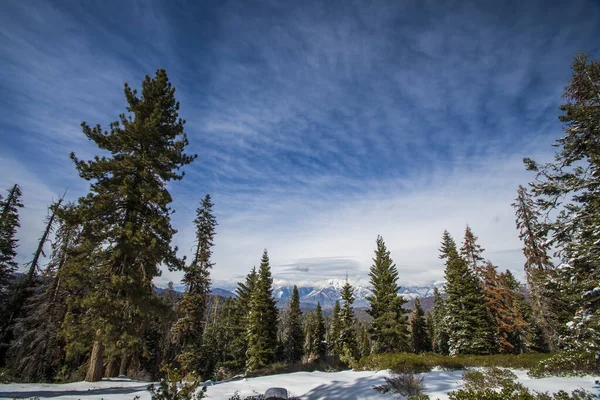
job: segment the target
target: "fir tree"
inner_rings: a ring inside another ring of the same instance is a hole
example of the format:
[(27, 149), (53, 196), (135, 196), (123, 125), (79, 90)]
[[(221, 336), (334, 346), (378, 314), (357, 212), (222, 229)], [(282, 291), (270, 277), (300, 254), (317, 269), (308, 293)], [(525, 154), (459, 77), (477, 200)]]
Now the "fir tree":
[(339, 300), (336, 300), (333, 310), (328, 338), (328, 345), (330, 354), (335, 355), (340, 355), (341, 351), (340, 344), (340, 337), (342, 328), (341, 321), (341, 308)]
[(267, 250), (264, 250), (254, 290), (251, 295), (248, 319), (248, 346), (246, 367), (250, 371), (256, 370), (265, 366), (274, 361), (275, 351), (277, 344), (277, 323), (278, 317), (276, 305), (276, 301), (272, 294), (272, 280)]
[[(553, 323), (556, 319), (552, 304), (554, 302), (560, 301), (560, 293), (548, 293), (549, 280), (556, 276), (554, 266), (548, 253), (548, 246), (545, 240), (545, 236), (541, 222), (541, 214), (536, 207), (530, 194), (523, 186), (519, 185), (517, 198), (513, 206), (516, 212), (516, 225), (520, 232), (519, 237), (523, 243), (523, 252), (526, 260), (524, 266), (525, 274), (533, 317), (533, 322), (540, 328), (543, 338), (550, 350), (557, 350), (559, 338), (557, 323)], [(563, 310), (564, 306), (556, 305)]]
[(569, 292), (564, 296), (576, 299), (576, 310), (569, 325), (571, 331), (565, 344), (567, 349), (595, 361), (596, 371), (600, 369), (597, 361), (600, 357), (600, 292), (598, 284), (600, 280), (600, 91), (600, 60), (589, 61), (586, 55), (578, 54), (572, 64), (573, 74), (563, 96), (567, 100), (559, 109), (564, 113), (558, 117), (564, 125), (565, 136), (557, 140), (555, 145), (558, 149), (553, 162), (541, 166), (530, 159), (524, 160), (528, 169), (537, 173), (535, 182), (530, 184), (540, 210), (546, 215), (552, 215), (551, 211), (561, 207), (556, 218), (545, 220), (545, 227), (550, 233), (551, 243), (557, 247), (562, 261), (568, 263), (570, 283)]
[(480, 289), (479, 284), (466, 262), (458, 254), (456, 248), (450, 248), (446, 258), (445, 276), (447, 297), (445, 306), (447, 311), (444, 320), (444, 325), (449, 337), (448, 343), (450, 355), (463, 354), (490, 354), (493, 350), (493, 333), (488, 316), (487, 310), (484, 303), (483, 294)]
[(285, 360), (290, 363), (300, 361), (303, 354), (303, 336), (301, 318), (302, 320), (302, 313), (300, 307), (300, 301), (297, 287), (294, 285), (291, 298), (284, 323), (283, 341), (285, 356)]
[(24, 312), (24, 317), (17, 319), (14, 329), (15, 338), (11, 344), (11, 368), (14, 374), (22, 380), (34, 382), (43, 382), (52, 381), (59, 369), (64, 355), (62, 344), (59, 334), (59, 329), (66, 312), (66, 293), (60, 280), (59, 273), (76, 242), (79, 230), (76, 224), (64, 217), (58, 219), (58, 227), (56, 231), (49, 262), (39, 279), (34, 280), (33, 295), (26, 300), (23, 308)]
[(445, 325), (446, 307), (445, 301), (441, 296), (437, 287), (434, 287), (434, 303), (432, 317), (434, 322), (432, 327), (433, 333), (432, 339), (433, 347), (433, 351), (442, 354), (447, 355), (449, 351), (448, 342), (449, 339), (448, 332)]
[(8, 196), (5, 200), (0, 199), (0, 314), (2, 317), (0, 320), (0, 367), (5, 364), (6, 352), (8, 346), (12, 338), (11, 325), (13, 319), (18, 312), (18, 305), (10, 298), (13, 298), (11, 285), (14, 278), (14, 273), (17, 268), (17, 263), (15, 259), (18, 242), (16, 238), (16, 230), (20, 227), (19, 218), (19, 208), (23, 207), (20, 198), (22, 194), (20, 187), (15, 184), (8, 192)]
[(325, 320), (322, 311), (322, 307), (318, 301), (315, 313), (315, 329), (313, 337), (311, 349), (311, 353), (315, 354), (318, 357), (323, 357), (326, 352), (326, 344), (325, 340), (326, 332)]
[(345, 362), (350, 363), (358, 359), (359, 355), (358, 350), (358, 345), (356, 336), (354, 312), (352, 306), (355, 300), (354, 295), (354, 290), (347, 280), (345, 284), (342, 288), (341, 297), (344, 303), (339, 315), (340, 327), (340, 332), (338, 341), (338, 345), (340, 353), (340, 359)]
[(469, 225), (466, 225), (465, 234), (462, 246), (460, 250), (460, 256), (463, 258), (473, 274), (477, 277), (480, 282), (482, 281), (482, 264), (484, 259), (481, 255), (485, 249), (482, 248), (477, 242), (478, 238), (473, 233)]
[(406, 351), (409, 349), (408, 327), (403, 306), (406, 302), (398, 292), (401, 288), (398, 284), (398, 272), (381, 236), (377, 236), (377, 246), (370, 273), (370, 283), (373, 288), (373, 295), (367, 297), (371, 307), (366, 312), (374, 318), (371, 324), (371, 337), (373, 344), (373, 353), (382, 353)]
[(434, 350), (434, 345), (435, 329), (435, 325), (434, 318), (432, 312), (428, 311), (425, 313), (425, 317), (427, 332), (427, 337), (429, 341), (428, 345), (430, 350)]
[(428, 336), (428, 330), (426, 322), (425, 315), (418, 298), (415, 298), (414, 309), (410, 316), (412, 351), (416, 353), (420, 353), (430, 351), (430, 339)]
[[(172, 199), (167, 188), (168, 181), (179, 180), (184, 176), (178, 170), (193, 161), (195, 156), (185, 155), (184, 150), (188, 143), (184, 128), (184, 121), (178, 117), (179, 104), (174, 97), (175, 90), (170, 83), (164, 70), (158, 70), (154, 79), (147, 75), (142, 84), (141, 95), (125, 84), (125, 95), (130, 115), (120, 114), (119, 121), (111, 123), (109, 131), (103, 131), (99, 124), (93, 128), (82, 122), (83, 134), (110, 155), (83, 161), (71, 156), (81, 177), (90, 182), (90, 194), (79, 199), (78, 210), (82, 223), (83, 240), (78, 249), (80, 255), (71, 259), (74, 264), (65, 271), (85, 276), (89, 286), (78, 306), (85, 310), (84, 317), (78, 320), (69, 316), (69, 322), (64, 325), (66, 338), (80, 342), (88, 339), (89, 332), (93, 331), (93, 344), (86, 381), (101, 380), (104, 355), (133, 354), (141, 339), (142, 327), (157, 305), (153, 298), (152, 279), (160, 274), (160, 266), (165, 265), (171, 269), (181, 269), (183, 263), (176, 255), (176, 249), (171, 247), (171, 239), (175, 231), (171, 226), (169, 205)], [(80, 284), (77, 279), (71, 279), (69, 283)], [(69, 325), (76, 322), (81, 329)], [(83, 345), (69, 343), (72, 348)]]
[(197, 210), (197, 216), (194, 222), (196, 229), (196, 250), (191, 265), (185, 267), (183, 282), (187, 286), (184, 295), (179, 304), (180, 317), (173, 328), (180, 341), (182, 353), (178, 356), (183, 374), (195, 371), (201, 374), (208, 374), (209, 372), (202, 369), (199, 364), (200, 358), (206, 351), (202, 351), (202, 343), (205, 320), (205, 314), (208, 298), (210, 294), (210, 270), (214, 265), (211, 260), (213, 242), (217, 223), (212, 211), (213, 204), (208, 193)]
[(371, 353), (371, 348), (372, 346), (369, 333), (369, 326), (364, 323), (358, 323), (358, 332), (357, 336), (358, 346), (358, 353), (361, 358), (369, 356)]
[(491, 318), (491, 321), (495, 330), (496, 347), (499, 352), (504, 354), (519, 353), (522, 347), (521, 342), (521, 338), (527, 325), (525, 321), (519, 304), (512, 287), (517, 284), (513, 280), (512, 275), (498, 274), (495, 266), (489, 262), (482, 267), (483, 289), (485, 302)]

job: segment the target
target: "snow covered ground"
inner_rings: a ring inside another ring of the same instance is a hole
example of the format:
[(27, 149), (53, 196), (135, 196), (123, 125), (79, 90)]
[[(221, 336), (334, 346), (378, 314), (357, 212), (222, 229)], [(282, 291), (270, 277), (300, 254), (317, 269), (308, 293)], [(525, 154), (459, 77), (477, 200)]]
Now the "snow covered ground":
[[(229, 399), (237, 390), (242, 395), (264, 394), (269, 387), (284, 387), (293, 395), (308, 400), (331, 399), (363, 400), (370, 399), (391, 399), (392, 396), (377, 393), (372, 389), (373, 385), (378, 385), (384, 382), (384, 378), (388, 373), (384, 371), (344, 371), (335, 373), (317, 372), (301, 372), (253, 378), (230, 382), (220, 383), (208, 387), (207, 394), (209, 399)], [(149, 393), (146, 389), (150, 383), (123, 379), (110, 379), (95, 383), (82, 382), (65, 384), (8, 384), (0, 385), (0, 399), (29, 398), (33, 397), (69, 400), (84, 399), (133, 400), (136, 395), (142, 400), (150, 399)], [(532, 390), (555, 392), (562, 390), (570, 391), (581, 388), (600, 394), (600, 386), (594, 383), (598, 377), (532, 379), (527, 376), (526, 371), (515, 371), (515, 373), (523, 384)], [(447, 393), (462, 387), (462, 371), (433, 371), (426, 374), (424, 382), (432, 399), (438, 398), (443, 400), (448, 398)]]

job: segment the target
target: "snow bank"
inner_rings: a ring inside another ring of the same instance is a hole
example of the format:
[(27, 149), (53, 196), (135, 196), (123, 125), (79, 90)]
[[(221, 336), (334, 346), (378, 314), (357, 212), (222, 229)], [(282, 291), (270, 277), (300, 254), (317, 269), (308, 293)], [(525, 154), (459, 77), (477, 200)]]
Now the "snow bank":
[[(238, 390), (242, 396), (261, 394), (271, 387), (282, 387), (288, 389), (291, 395), (307, 400), (336, 399), (358, 400), (381, 399), (391, 400), (391, 396), (375, 392), (371, 387), (384, 383), (384, 377), (388, 376), (388, 371), (345, 371), (332, 373), (318, 372), (301, 372), (253, 378), (214, 384), (207, 387), (207, 399), (228, 399)], [(86, 399), (95, 400), (130, 400), (139, 395), (141, 400), (149, 400), (150, 396), (146, 389), (150, 383), (123, 379), (108, 379), (95, 383), (82, 382), (66, 384), (14, 384), (0, 385), (0, 399), (28, 398), (35, 397), (68, 400)], [(597, 377), (552, 378), (534, 379), (528, 377), (526, 371), (513, 370), (521, 383), (532, 390), (555, 392), (562, 390), (570, 391), (580, 388), (600, 394), (600, 387), (594, 383)], [(447, 393), (462, 387), (463, 383), (461, 378), (464, 371), (443, 371), (437, 370), (424, 374), (424, 382), (432, 399), (448, 400)]]

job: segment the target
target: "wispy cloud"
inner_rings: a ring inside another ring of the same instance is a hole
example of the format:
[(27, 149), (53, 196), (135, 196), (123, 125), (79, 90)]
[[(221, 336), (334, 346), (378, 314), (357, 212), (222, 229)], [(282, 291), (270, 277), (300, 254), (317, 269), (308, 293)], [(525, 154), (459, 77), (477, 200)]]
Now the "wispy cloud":
[[(0, 104), (5, 112), (0, 117), (2, 166), (16, 172), (0, 181), (6, 187), (14, 180), (31, 181), (46, 188), (25, 201), (42, 210), (67, 185), (72, 199), (84, 193), (87, 187), (77, 176), (67, 155), (72, 150), (85, 159), (97, 151), (80, 133), (81, 120), (106, 126), (124, 111), (123, 81), (136, 87), (144, 75), (164, 66), (175, 84), (190, 138), (190, 151), (199, 153), (199, 161), (186, 169), (186, 180), (172, 184), (179, 253), (189, 255), (193, 240), (193, 212), (201, 196), (210, 191), (219, 221), (213, 277), (218, 281), (238, 280), (259, 261), (262, 248), (268, 248), (277, 279), (316, 279), (325, 276), (366, 275), (377, 234), (383, 235), (405, 281), (420, 282), (441, 278), (442, 270), (436, 251), (442, 230), (449, 229), (459, 240), (468, 221), (495, 263), (519, 271), (522, 263), (510, 204), (517, 185), (530, 179), (519, 163), (522, 157), (536, 154), (549, 158), (550, 144), (561, 132), (556, 116), (563, 86), (569, 77), (569, 62), (579, 48), (599, 56), (600, 8), (595, 1), (502, 3), (484, 2), (320, 2), (240, 1), (188, 4), (155, 0), (119, 5), (119, 9), (48, 2), (6, 3), (0, 18)], [(22, 237), (36, 236), (42, 225), (29, 220), (20, 233)], [(162, 285), (181, 276), (167, 271), (158, 281)], [(31, 252), (24, 240), (22, 251)]]

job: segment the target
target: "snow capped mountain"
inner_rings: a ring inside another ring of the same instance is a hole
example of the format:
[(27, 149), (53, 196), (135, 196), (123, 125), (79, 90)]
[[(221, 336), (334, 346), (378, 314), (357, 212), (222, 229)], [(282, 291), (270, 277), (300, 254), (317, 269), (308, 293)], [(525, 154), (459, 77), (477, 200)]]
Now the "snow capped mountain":
[[(345, 283), (345, 279), (332, 279), (327, 281), (321, 282), (309, 287), (299, 287), (300, 302), (315, 305), (319, 302), (323, 308), (332, 308), (336, 301), (341, 299), (341, 292), (342, 288)], [(442, 293), (445, 282), (433, 281), (426, 285), (416, 286), (402, 287), (398, 293), (402, 295), (408, 300), (416, 298), (427, 297), (433, 296), (433, 291), (436, 286)], [(363, 283), (349, 281), (354, 289), (354, 294), (355, 298), (354, 307), (369, 307), (366, 297), (372, 295), (372, 289)], [(274, 288), (273, 294), (280, 304), (284, 304), (291, 297), (293, 286), (279, 286)]]

